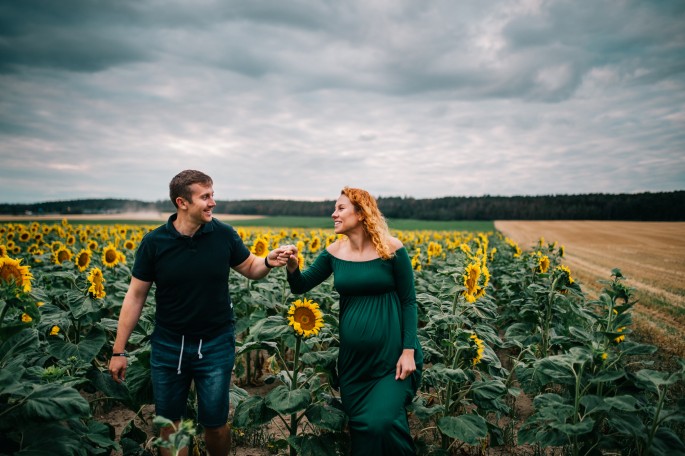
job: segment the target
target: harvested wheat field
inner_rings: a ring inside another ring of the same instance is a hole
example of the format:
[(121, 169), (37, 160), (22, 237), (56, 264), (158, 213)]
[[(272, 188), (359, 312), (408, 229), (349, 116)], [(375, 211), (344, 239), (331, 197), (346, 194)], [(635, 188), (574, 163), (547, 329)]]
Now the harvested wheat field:
[(557, 242), (565, 248), (565, 263), (590, 297), (596, 297), (602, 286), (598, 281), (609, 279), (612, 268), (619, 268), (626, 279), (626, 285), (635, 288), (639, 302), (634, 309), (634, 330), (641, 339), (653, 343), (673, 355), (685, 358), (685, 343), (682, 338), (685, 333), (685, 222), (617, 222), (595, 221), (496, 221), (496, 229), (517, 242), (523, 250), (530, 248), (542, 237), (548, 242)]

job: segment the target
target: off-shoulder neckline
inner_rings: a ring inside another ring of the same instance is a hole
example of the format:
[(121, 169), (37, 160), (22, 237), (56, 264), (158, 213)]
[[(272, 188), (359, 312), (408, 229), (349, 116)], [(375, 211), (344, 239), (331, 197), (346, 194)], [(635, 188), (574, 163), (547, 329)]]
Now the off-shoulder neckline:
[[(382, 260), (382, 258), (381, 257), (377, 257), (372, 259), (366, 260), (346, 260), (338, 257), (329, 252), (328, 249), (324, 249), (327, 254), (333, 258), (339, 261), (351, 263), (368, 263), (373, 262), (378, 260)], [(390, 259), (394, 258), (397, 252), (406, 248), (403, 246), (401, 246), (393, 252), (393, 256)]]

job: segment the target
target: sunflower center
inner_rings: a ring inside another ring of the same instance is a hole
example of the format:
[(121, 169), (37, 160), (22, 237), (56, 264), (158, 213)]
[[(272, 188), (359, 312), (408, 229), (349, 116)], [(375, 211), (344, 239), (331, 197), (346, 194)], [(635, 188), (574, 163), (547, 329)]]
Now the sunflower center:
[(85, 254), (81, 254), (78, 258), (78, 265), (82, 267), (87, 266), (88, 264), (88, 259), (89, 261), (88, 255), (84, 253)]
[(64, 261), (69, 259), (69, 254), (68, 252), (63, 250), (63, 251), (58, 252), (58, 259), (60, 263)]
[(108, 250), (107, 252), (106, 250), (105, 258), (108, 263), (110, 263), (114, 262), (117, 258), (116, 252), (113, 250)]
[(0, 269), (0, 276), (6, 283), (10, 283), (12, 281), (17, 284), (22, 284), (22, 276), (20, 271), (15, 267), (11, 265), (3, 265)]
[(304, 307), (299, 307), (295, 310), (293, 318), (295, 322), (299, 323), (302, 329), (309, 331), (315, 328), (315, 322), (316, 318), (312, 310), (308, 308)]

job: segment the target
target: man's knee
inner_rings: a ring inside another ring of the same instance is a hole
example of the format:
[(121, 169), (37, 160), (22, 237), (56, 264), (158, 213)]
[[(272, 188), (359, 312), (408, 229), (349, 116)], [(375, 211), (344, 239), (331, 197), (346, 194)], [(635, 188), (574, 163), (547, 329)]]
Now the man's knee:
[(204, 429), (204, 433), (205, 441), (209, 454), (213, 456), (222, 456), (228, 454), (231, 446), (231, 433), (228, 425), (217, 427)]

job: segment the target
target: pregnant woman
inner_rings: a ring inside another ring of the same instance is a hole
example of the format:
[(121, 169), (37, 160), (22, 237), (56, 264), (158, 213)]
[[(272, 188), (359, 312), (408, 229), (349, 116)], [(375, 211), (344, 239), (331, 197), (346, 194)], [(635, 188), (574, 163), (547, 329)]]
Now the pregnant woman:
[(415, 450), (408, 424), (405, 406), (410, 403), (418, 388), (423, 359), (417, 336), (417, 313), (413, 272), (410, 259), (400, 240), (390, 236), (387, 225), (373, 197), (365, 190), (345, 187), (337, 201), (332, 215), (335, 233), (345, 235), (326, 248), (306, 270), (300, 272), (296, 251), (287, 262), (288, 280), (292, 292), (298, 294), (305, 293), (334, 274), (334, 288), (340, 294), (340, 344), (338, 366), (342, 404), (349, 418), (352, 455), (414, 455)]

